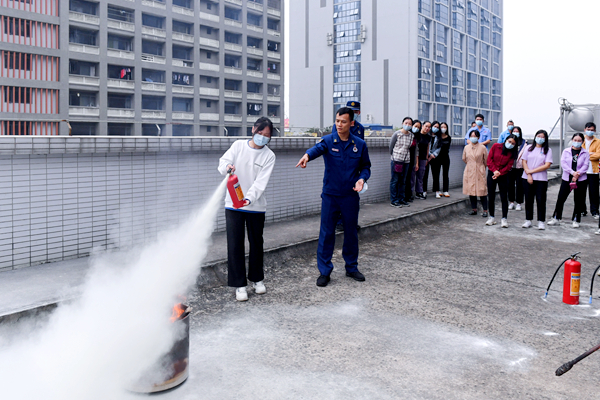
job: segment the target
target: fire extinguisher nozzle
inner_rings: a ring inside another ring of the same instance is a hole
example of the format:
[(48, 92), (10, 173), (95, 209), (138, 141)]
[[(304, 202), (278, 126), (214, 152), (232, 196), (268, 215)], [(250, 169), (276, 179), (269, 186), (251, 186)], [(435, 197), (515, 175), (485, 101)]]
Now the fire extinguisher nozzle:
[(589, 296), (589, 303), (591, 306), (592, 302), (592, 296)]
[(547, 299), (548, 295), (548, 292), (545, 292), (544, 299)]

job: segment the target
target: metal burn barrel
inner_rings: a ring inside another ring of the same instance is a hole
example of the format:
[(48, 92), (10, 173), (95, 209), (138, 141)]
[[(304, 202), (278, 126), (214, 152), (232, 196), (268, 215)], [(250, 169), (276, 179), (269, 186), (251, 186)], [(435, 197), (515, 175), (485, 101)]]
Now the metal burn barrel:
[(182, 327), (176, 327), (183, 330), (183, 334), (181, 338), (175, 342), (167, 354), (164, 355), (158, 362), (155, 369), (164, 373), (157, 375), (150, 370), (149, 375), (153, 377), (160, 376), (160, 378), (148, 380), (148, 378), (142, 377), (132, 389), (132, 391), (140, 393), (154, 393), (168, 390), (176, 387), (183, 383), (188, 377), (189, 369), (189, 316), (192, 308), (182, 303), (178, 303), (173, 309), (173, 314), (170, 321), (175, 324), (182, 324)]

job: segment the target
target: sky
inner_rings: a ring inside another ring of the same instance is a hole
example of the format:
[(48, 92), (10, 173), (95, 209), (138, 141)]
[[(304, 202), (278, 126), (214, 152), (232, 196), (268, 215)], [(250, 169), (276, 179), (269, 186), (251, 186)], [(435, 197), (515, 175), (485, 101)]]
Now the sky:
[[(574, 104), (600, 103), (600, 52), (598, 48), (600, 32), (596, 19), (600, 12), (600, 0), (571, 0), (567, 1), (551, 0), (540, 1), (504, 0), (504, 34), (503, 53), (504, 57), (503, 80), (503, 114), (505, 121), (511, 119), (522, 128), (527, 137), (540, 129), (551, 130), (559, 116), (558, 98), (564, 97)], [(289, 0), (285, 0), (286, 20), (285, 27), (286, 103), (286, 116), (289, 105), (289, 50), (288, 42), (289, 34)]]

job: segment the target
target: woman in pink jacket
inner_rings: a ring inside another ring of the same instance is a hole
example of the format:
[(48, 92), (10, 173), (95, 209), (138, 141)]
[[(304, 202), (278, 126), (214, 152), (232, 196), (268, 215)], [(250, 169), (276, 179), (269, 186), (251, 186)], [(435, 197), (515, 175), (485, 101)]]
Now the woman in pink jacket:
[(577, 133), (572, 136), (571, 146), (564, 150), (561, 157), (561, 166), (563, 170), (562, 180), (554, 213), (552, 218), (547, 225), (559, 225), (562, 218), (564, 205), (571, 191), (574, 190), (574, 197), (575, 205), (573, 222), (572, 224), (573, 228), (579, 228), (581, 220), (581, 214), (585, 207), (585, 198), (587, 186), (587, 172), (589, 165), (589, 153), (582, 145), (584, 141), (584, 137), (581, 133)]

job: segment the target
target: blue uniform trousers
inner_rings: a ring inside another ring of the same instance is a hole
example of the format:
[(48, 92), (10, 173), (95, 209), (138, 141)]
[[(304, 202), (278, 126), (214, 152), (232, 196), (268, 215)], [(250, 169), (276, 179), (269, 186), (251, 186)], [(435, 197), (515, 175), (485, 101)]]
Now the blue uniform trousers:
[(359, 195), (355, 193), (350, 195), (342, 196), (335, 196), (322, 193), (322, 198), (321, 221), (317, 257), (318, 267), (321, 274), (329, 276), (333, 269), (332, 257), (335, 244), (335, 229), (338, 218), (341, 212), (341, 220), (344, 226), (344, 240), (342, 254), (345, 261), (347, 272), (358, 272), (358, 241), (357, 230), (359, 206)]

